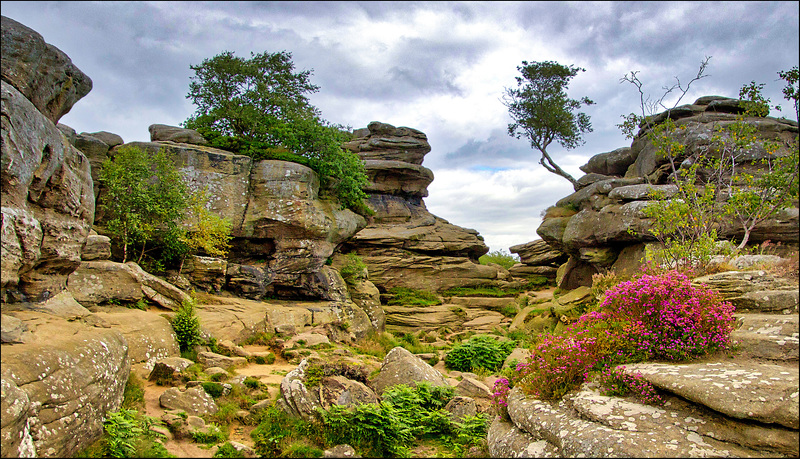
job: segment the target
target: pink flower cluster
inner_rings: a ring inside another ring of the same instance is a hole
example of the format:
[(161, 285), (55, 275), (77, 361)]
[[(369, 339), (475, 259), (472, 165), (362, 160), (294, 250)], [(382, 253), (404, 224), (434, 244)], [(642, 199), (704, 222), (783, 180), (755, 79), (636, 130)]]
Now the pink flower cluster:
[(507, 399), (511, 384), (507, 378), (502, 377), (496, 380), (493, 387), (492, 400), (493, 405), (499, 410), (507, 407)]
[(686, 276), (674, 270), (658, 276), (645, 275), (631, 281), (620, 284), (608, 290), (601, 306), (613, 320), (628, 322), (628, 336), (648, 358), (675, 360), (684, 360), (726, 348), (734, 325), (734, 307), (728, 302), (723, 301), (718, 293), (705, 287), (693, 287)]

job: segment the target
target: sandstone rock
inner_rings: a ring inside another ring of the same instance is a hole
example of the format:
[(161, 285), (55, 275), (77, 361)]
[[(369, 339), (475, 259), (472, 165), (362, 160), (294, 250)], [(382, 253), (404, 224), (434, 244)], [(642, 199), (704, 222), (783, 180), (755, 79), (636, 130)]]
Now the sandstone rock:
[(181, 372), (195, 363), (191, 360), (179, 357), (168, 357), (159, 360), (155, 363), (148, 377), (148, 380), (153, 381), (175, 381), (179, 380)]
[(67, 139), (70, 144), (74, 146), (77, 138), (77, 134), (75, 130), (69, 126), (65, 125), (61, 123), (57, 123), (56, 126), (64, 135)]
[(200, 416), (216, 413), (219, 409), (214, 400), (202, 387), (198, 386), (181, 391), (177, 388), (170, 388), (163, 392), (159, 399), (160, 405), (166, 409), (171, 410), (181, 410), (192, 416)]
[(786, 429), (773, 429), (731, 421), (709, 410), (686, 403), (675, 397), (669, 398), (669, 405), (664, 407), (644, 405), (616, 397), (603, 396), (585, 384), (577, 393), (569, 394), (560, 402), (548, 402), (527, 398), (515, 387), (509, 392), (508, 411), (511, 419), (517, 428), (531, 435), (534, 442), (544, 439), (555, 449), (558, 457), (592, 456), (597, 457), (643, 456), (648, 457), (676, 457), (732, 455), (761, 457), (777, 454), (790, 454), (797, 447), (791, 443), (797, 436), (797, 432)]
[(636, 159), (630, 147), (623, 147), (613, 151), (592, 156), (586, 164), (579, 168), (587, 174), (592, 173), (607, 175), (614, 175), (619, 176), (624, 175), (628, 168)]
[(349, 457), (358, 458), (362, 456), (358, 455), (352, 446), (345, 444), (337, 445), (330, 449), (323, 452), (323, 457), (328, 458), (347, 458)]
[(608, 197), (612, 199), (618, 199), (626, 201), (633, 201), (651, 199), (668, 199), (674, 196), (678, 191), (677, 185), (662, 185), (638, 184), (619, 187), (614, 189), (608, 193)]
[(571, 256), (568, 262), (560, 267), (556, 277), (556, 282), (559, 288), (566, 290), (572, 290), (582, 286), (592, 286), (592, 276), (600, 271), (592, 264), (582, 261), (576, 257)]
[(518, 429), (513, 423), (506, 421), (498, 416), (494, 420), (490, 426), (487, 435), (487, 441), (489, 452), (492, 457), (527, 457), (536, 458), (563, 457), (555, 446), (542, 439), (523, 430)]
[(583, 261), (589, 263), (602, 266), (610, 266), (616, 261), (618, 254), (617, 250), (611, 247), (582, 247), (578, 249), (578, 258)]
[(477, 413), (477, 406), (474, 399), (473, 399), (468, 396), (456, 395), (448, 402), (444, 409), (449, 412), (451, 421), (456, 422), (461, 422), (465, 416), (475, 416)]
[(417, 382), (426, 381), (430, 383), (434, 386), (447, 386), (447, 382), (442, 374), (420, 359), (401, 347), (394, 347), (385, 357), (379, 373), (371, 382), (372, 386), (379, 395), (383, 393), (386, 388), (399, 384), (406, 384), (412, 386), (416, 386)]
[(22, 94), (3, 79), (1, 86), (2, 92), (2, 173), (0, 177), (2, 209), (2, 286), (5, 291), (18, 291), (18, 295), (32, 301), (38, 301), (54, 295), (65, 288), (67, 275), (80, 263), (80, 253), (94, 215), (94, 198), (88, 160), (68, 142), (59, 129), (33, 106)]
[(25, 342), (25, 338), (23, 338), (23, 334), (27, 331), (27, 326), (20, 320), (12, 316), (6, 314), (2, 314), (1, 324), (1, 331), (0, 335), (2, 343), (16, 344)]
[(456, 312), (458, 308), (448, 305), (439, 305), (435, 306), (428, 306), (423, 308), (402, 306), (384, 306), (383, 309), (386, 315), (386, 326), (387, 330), (393, 330), (413, 332), (419, 330), (435, 330), (442, 327), (453, 328), (464, 322), (465, 317)]
[(160, 141), (169, 141), (173, 142), (200, 145), (206, 145), (209, 143), (197, 131), (178, 127), (160, 124), (154, 124), (149, 126), (148, 130), (150, 134), (150, 138), (151, 142)]
[(637, 236), (639, 235), (648, 234), (649, 220), (643, 215), (643, 209), (648, 205), (648, 201), (634, 201), (622, 205), (612, 204), (605, 206), (599, 211), (587, 209), (582, 210), (569, 219), (562, 236), (560, 242), (567, 251), (576, 252), (579, 248), (605, 246), (613, 244), (626, 243), (654, 240), (653, 236)]
[(37, 303), (12, 303), (3, 306), (3, 310), (7, 312), (18, 311), (35, 311), (63, 318), (69, 320), (84, 319), (91, 315), (91, 312), (76, 301), (69, 291), (63, 291), (43, 302)]
[(269, 272), (257, 266), (232, 263), (228, 262), (226, 270), (226, 290), (232, 291), (238, 296), (256, 300), (264, 297), (266, 293), (266, 287), (271, 281), (271, 277)]
[(527, 265), (539, 266), (544, 265), (559, 265), (567, 260), (567, 255), (551, 246), (541, 238), (534, 241), (509, 247), (509, 252), (518, 254), (520, 258), (520, 262)]
[(369, 123), (366, 131), (362, 130), (355, 131), (361, 135), (343, 145), (343, 147), (358, 154), (363, 160), (392, 160), (405, 162), (418, 165), (422, 163), (424, 157), (431, 149), (425, 134), (418, 130), (405, 127), (396, 128), (388, 124), (375, 121)]
[(107, 326), (111, 327), (123, 334), (128, 344), (128, 355), (132, 364), (143, 363), (144, 369), (151, 369), (157, 361), (166, 358), (179, 356), (180, 352), (176, 337), (170, 322), (160, 315), (136, 309), (120, 307), (105, 308), (100, 312), (96, 312), (94, 316), (105, 322)]
[(539, 276), (543, 276), (553, 280), (556, 276), (557, 272), (557, 267), (545, 266), (532, 266), (520, 263), (513, 266), (508, 270), (511, 275), (516, 277)]
[(366, 172), (370, 182), (363, 190), (367, 193), (392, 194), (404, 196), (413, 196), (424, 197), (428, 196), (427, 188), (434, 179), (433, 171), (422, 166), (402, 161), (376, 160), (365, 160), (364, 163)]
[[(316, 346), (320, 344), (331, 344), (327, 336), (316, 333), (301, 333), (294, 336), (290, 339), (284, 343), (284, 348), (288, 349), (296, 345), (300, 345), (308, 347), (312, 347)], [(304, 343), (300, 343), (301, 340)]]
[(99, 132), (87, 133), (82, 133), (93, 137), (100, 140), (106, 144), (107, 144), (110, 149), (116, 146), (124, 144), (123, 139), (119, 135), (105, 131), (97, 131)]
[(128, 262), (124, 264), (110, 261), (87, 261), (81, 263), (77, 270), (70, 275), (68, 285), (70, 291), (78, 302), (89, 305), (103, 304), (113, 300), (128, 302), (133, 302), (146, 298), (165, 308), (175, 310), (185, 301), (189, 300), (188, 295), (170, 284), (144, 271), (135, 262)]
[(798, 418), (797, 389), (800, 379), (797, 368), (785, 367), (771, 364), (720, 362), (673, 365), (653, 363), (647, 363), (627, 365), (625, 369), (626, 373), (640, 373), (647, 380), (656, 386), (672, 392), (684, 398), (703, 405), (734, 418), (779, 424), (796, 430), (800, 425)]
[(692, 285), (705, 285), (720, 292), (723, 298), (733, 304), (737, 311), (749, 311), (793, 313), (798, 311), (798, 294), (796, 281), (792, 282), (785, 279), (775, 277), (764, 271), (733, 271), (713, 274), (697, 278), (692, 281)]
[(309, 365), (307, 359), (303, 359), (298, 366), (287, 374), (282, 380), (280, 384), (280, 391), (283, 403), (279, 406), (289, 414), (296, 417), (301, 417), (309, 420), (315, 413), (314, 409), (320, 406), (320, 402), (309, 391), (304, 384), (306, 371)]
[(71, 59), (59, 49), (45, 42), (40, 34), (8, 17), (2, 16), (2, 76), (2, 80), (11, 84), (36, 106), (36, 108), (54, 124), (80, 99), (92, 90), (92, 80), (72, 63)]
[(798, 352), (800, 331), (797, 314), (782, 315), (766, 314), (751, 314), (742, 314), (737, 319), (738, 328), (731, 333), (731, 340), (738, 344), (738, 349), (745, 355), (758, 358), (780, 361), (796, 361), (799, 356)]
[(362, 280), (351, 284), (347, 284), (348, 292), (350, 297), (355, 304), (367, 314), (374, 330), (380, 332), (384, 330), (386, 321), (385, 313), (380, 301), (380, 293), (376, 286), (370, 281), (366, 280)]
[(455, 389), (457, 394), (472, 398), (482, 398), (487, 399), (491, 398), (492, 393), (486, 385), (479, 380), (469, 377), (464, 377), (458, 384)]
[(100, 235), (92, 235), (88, 235), (85, 243), (81, 251), (81, 257), (82, 261), (107, 260), (111, 258), (111, 245), (109, 237)]
[(219, 367), (227, 369), (244, 366), (247, 364), (247, 360), (243, 357), (230, 357), (206, 351), (207, 352), (199, 352), (197, 356), (197, 361), (205, 367)]
[(357, 381), (351, 380), (343, 376), (331, 376), (323, 378), (320, 384), (319, 395), (321, 405), (326, 409), (333, 405), (346, 406), (364, 404), (378, 404), (378, 398), (374, 391), (362, 383)]
[(102, 422), (106, 413), (119, 408), (130, 369), (125, 338), (117, 330), (99, 329), (49, 315), (29, 311), (11, 313), (25, 322), (32, 332), (31, 340), (26, 344), (3, 345), (2, 354), (2, 456), (7, 457), (69, 457), (88, 446), (103, 434)]
[(190, 280), (192, 284), (205, 291), (211, 291), (219, 293), (225, 284), (227, 269), (227, 261), (221, 258), (192, 255), (185, 260), (181, 273), (187, 276)]

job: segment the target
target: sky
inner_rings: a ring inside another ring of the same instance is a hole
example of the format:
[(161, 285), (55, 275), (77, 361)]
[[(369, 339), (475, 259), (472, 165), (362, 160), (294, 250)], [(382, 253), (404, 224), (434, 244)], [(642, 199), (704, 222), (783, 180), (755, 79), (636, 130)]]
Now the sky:
[(196, 111), (187, 96), (193, 66), (226, 50), (246, 58), (252, 53), (289, 51), (297, 71), (312, 70), (311, 82), (321, 88), (308, 98), (327, 121), (359, 129), (374, 121), (415, 128), (427, 134), (432, 149), (423, 162), (436, 176), (424, 201), (430, 212), (454, 224), (479, 231), (492, 251), (507, 251), (510, 246), (535, 240), (544, 210), (573, 191), (568, 181), (545, 170), (527, 140), (509, 137), (506, 126), (512, 121), (502, 101), (504, 88), (515, 87), (521, 61), (553, 61), (586, 69), (571, 81), (568, 91), (570, 98), (590, 97), (596, 104), (580, 110), (591, 116), (593, 131), (584, 135), (584, 144), (568, 151), (553, 143), (548, 150), (561, 167), (577, 178), (584, 174), (578, 169), (593, 155), (631, 145), (616, 126), (624, 114), (640, 112), (638, 90), (620, 78), (636, 70), (647, 95), (658, 97), (678, 79), (684, 84), (695, 77), (702, 59), (711, 56), (705, 78), (695, 82), (680, 103), (691, 103), (704, 94), (737, 97), (740, 86), (753, 81), (764, 84), (764, 94), (784, 109), (771, 115), (796, 119), (793, 108), (783, 98), (777, 72), (799, 65), (798, 2), (175, 2), (4, 2), (1, 13), (31, 28), (68, 55), (93, 81), (93, 90), (59, 121), (81, 132), (111, 131), (127, 141), (149, 141), (148, 125), (157, 124), (179, 125)]

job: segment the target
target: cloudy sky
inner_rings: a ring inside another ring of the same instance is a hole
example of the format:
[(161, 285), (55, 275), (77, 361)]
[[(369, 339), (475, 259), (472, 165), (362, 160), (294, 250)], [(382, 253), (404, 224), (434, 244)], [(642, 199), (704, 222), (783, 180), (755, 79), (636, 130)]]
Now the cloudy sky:
[(583, 174), (578, 168), (593, 155), (630, 145), (615, 126), (623, 115), (637, 110), (638, 93), (632, 85), (618, 82), (628, 71), (637, 70), (648, 94), (659, 95), (679, 77), (682, 82), (692, 79), (704, 57), (711, 56), (706, 78), (694, 84), (681, 103), (690, 103), (702, 94), (736, 97), (741, 86), (753, 80), (765, 84), (765, 94), (785, 109), (772, 115), (796, 118), (782, 94), (777, 72), (798, 65), (798, 2), (193, 2), (3, 2), (2, 14), (38, 31), (46, 41), (63, 50), (94, 82), (93, 90), (60, 120), (80, 132), (112, 131), (127, 141), (149, 140), (148, 126), (156, 123), (178, 125), (195, 111), (187, 96), (192, 66), (227, 49), (244, 58), (253, 53), (289, 51), (298, 70), (313, 70), (312, 82), (321, 88), (309, 98), (328, 121), (360, 128), (375, 120), (425, 131), (433, 148), (423, 163), (436, 174), (425, 203), (431, 212), (455, 224), (480, 231), (492, 251), (534, 240), (542, 211), (573, 191), (569, 182), (544, 170), (527, 142), (507, 136), (506, 126), (511, 121), (501, 100), (504, 87), (514, 86), (520, 62), (553, 60), (587, 69), (570, 83), (571, 98), (590, 97), (597, 104), (584, 110), (590, 117), (595, 131), (586, 135), (584, 145), (568, 152), (553, 144), (555, 160), (577, 178)]

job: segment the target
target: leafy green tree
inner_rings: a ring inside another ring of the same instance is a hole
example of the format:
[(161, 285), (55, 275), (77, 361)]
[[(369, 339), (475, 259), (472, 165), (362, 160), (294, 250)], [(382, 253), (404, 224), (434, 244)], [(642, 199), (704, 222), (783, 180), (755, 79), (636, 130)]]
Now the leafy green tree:
[(784, 98), (792, 102), (795, 108), (796, 120), (800, 120), (800, 106), (798, 106), (798, 101), (800, 98), (800, 88), (798, 84), (800, 80), (800, 67), (796, 66), (787, 71), (779, 71), (778, 74), (780, 78), (787, 82), (786, 86), (783, 89)]
[(147, 244), (160, 238), (178, 237), (177, 226), (184, 217), (187, 203), (188, 190), (178, 170), (162, 148), (154, 155), (135, 147), (125, 146), (119, 149), (113, 157), (104, 160), (100, 174), (100, 180), (107, 188), (99, 204), (105, 210), (107, 231), (121, 244), (123, 251), (123, 263), (128, 260), (129, 248), (138, 244), (140, 248), (138, 259), (140, 263), (146, 251)]
[(208, 194), (206, 190), (194, 192), (189, 198), (188, 215), (189, 222), (193, 226), (192, 230), (181, 230), (179, 240), (182, 245), (179, 249), (181, 261), (179, 272), (182, 270), (183, 262), (187, 255), (200, 252), (213, 257), (225, 257), (230, 247), (231, 234), (231, 226), (230, 221), (211, 212), (205, 205), (208, 200)]
[(508, 134), (516, 138), (526, 137), (530, 142), (532, 147), (541, 153), (540, 164), (550, 172), (563, 177), (572, 183), (574, 188), (578, 189), (577, 180), (557, 165), (546, 149), (554, 140), (566, 149), (572, 149), (584, 143), (582, 136), (587, 132), (592, 132), (589, 116), (581, 112), (573, 113), (583, 105), (593, 105), (593, 101), (586, 97), (577, 100), (568, 98), (566, 91), (571, 79), (586, 70), (579, 67), (565, 66), (552, 61), (530, 63), (522, 60), (522, 65), (516, 68), (523, 75), (516, 78), (517, 88), (505, 88), (505, 94), (502, 100), (514, 122), (508, 125)]
[(197, 130), (214, 146), (258, 159), (278, 159), (298, 162), (313, 168), (320, 176), (322, 188), (338, 198), (343, 205), (358, 211), (365, 211), (363, 186), (368, 182), (363, 164), (355, 154), (342, 150), (341, 144), (350, 139), (350, 133), (341, 126), (331, 124), (321, 119), (319, 110), (310, 104), (307, 95), (318, 91), (319, 87), (310, 83), (311, 70), (296, 72), (289, 52), (251, 54), (250, 60), (234, 56), (234, 52), (226, 51), (191, 68), (194, 72), (187, 97), (197, 106), (196, 112), (184, 123), (185, 127)]

